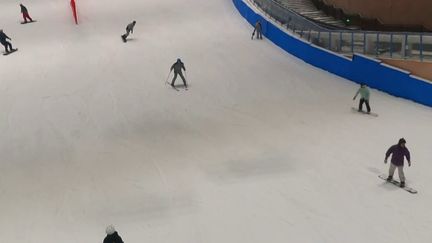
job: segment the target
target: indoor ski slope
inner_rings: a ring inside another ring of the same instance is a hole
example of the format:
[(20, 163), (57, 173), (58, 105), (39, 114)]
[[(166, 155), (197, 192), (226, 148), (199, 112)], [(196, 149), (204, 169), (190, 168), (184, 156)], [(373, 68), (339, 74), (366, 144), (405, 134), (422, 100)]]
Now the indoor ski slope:
[[(352, 113), (351, 108), (357, 85), (303, 63), (267, 41), (250, 41), (252, 28), (238, 13), (230, 0), (79, 0), (78, 4), (81, 25), (74, 27), (68, 0), (38, 0), (23, 2), (38, 23), (20, 25), (19, 4), (14, 0), (2, 0), (0, 4), (0, 24), (19, 51), (6, 57), (0, 56), (0, 240), (6, 243), (86, 243), (102, 242), (107, 224), (114, 224), (126, 243), (367, 243), (423, 243), (432, 241), (432, 209), (431, 163), (432, 109), (372, 90), (371, 105), (378, 118)], [(415, 196), (377, 178), (389, 168), (383, 163), (385, 150), (401, 137), (405, 137), (412, 155), (413, 167), (406, 167), (407, 184), (420, 192)], [(179, 57), (185, 62), (191, 89), (178, 92), (164, 84), (171, 64)], [(138, 21), (131, 41), (125, 44), (120, 39), (126, 25), (133, 20)]]

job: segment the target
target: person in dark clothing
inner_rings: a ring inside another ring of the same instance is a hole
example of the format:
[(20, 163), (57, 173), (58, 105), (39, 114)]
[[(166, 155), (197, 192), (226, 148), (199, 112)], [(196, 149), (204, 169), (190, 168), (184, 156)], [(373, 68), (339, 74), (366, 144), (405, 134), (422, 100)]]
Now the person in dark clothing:
[(187, 85), (186, 80), (183, 75), (182, 70), (186, 71), (184, 64), (180, 59), (179, 57), (176, 62), (172, 65), (170, 69), (171, 71), (174, 70), (174, 76), (171, 85), (172, 86), (174, 87), (174, 84), (178, 74), (179, 75), (182, 79), (185, 87), (187, 88)]
[(254, 30), (252, 34), (252, 40), (256, 32), (256, 38), (258, 39), (262, 39), (262, 25), (260, 21), (259, 20), (255, 23), (255, 27)]
[(133, 33), (134, 27), (136, 23), (136, 21), (133, 21), (133, 22), (127, 25), (126, 30), (126, 34), (122, 35), (123, 40), (126, 41), (126, 38), (130, 35), (128, 34)]
[(118, 234), (115, 229), (113, 225), (109, 225), (106, 229), (106, 231), (107, 235), (104, 240), (103, 243), (123, 243), (123, 241), (121, 237)]
[[(6, 53), (8, 53), (14, 50), (11, 43), (7, 41), (7, 39), (11, 40), (11, 38), (10, 38), (4, 33), (2, 29), (0, 29), (0, 42), (5, 48)], [(9, 47), (9, 51), (8, 49)]]
[(23, 16), (24, 22), (25, 23), (29, 22), (27, 20), (28, 18), (30, 22), (33, 22), (33, 20), (30, 16), (26, 7), (22, 4), (20, 4), (21, 12)]
[(393, 179), (393, 174), (397, 167), (398, 171), (398, 172), (400, 180), (400, 187), (404, 187), (405, 185), (405, 178), (403, 170), (404, 162), (404, 157), (406, 157), (409, 166), (411, 166), (411, 161), (410, 154), (409, 150), (405, 147), (406, 141), (404, 138), (400, 138), (398, 144), (391, 146), (387, 151), (385, 157), (384, 163), (387, 163), (388, 158), (391, 154), (392, 155), (390, 167), (389, 171), (389, 175), (387, 179), (389, 181)]

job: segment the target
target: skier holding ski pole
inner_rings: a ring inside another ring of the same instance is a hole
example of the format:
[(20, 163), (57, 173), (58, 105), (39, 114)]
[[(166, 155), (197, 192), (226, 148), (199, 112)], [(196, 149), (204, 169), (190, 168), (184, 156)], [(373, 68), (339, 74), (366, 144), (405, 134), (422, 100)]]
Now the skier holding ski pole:
[(171, 86), (174, 88), (175, 87), (174, 84), (176, 79), (178, 75), (182, 78), (185, 87), (187, 90), (187, 83), (185, 78), (183, 75), (182, 71), (183, 69), (186, 73), (186, 69), (183, 62), (182, 62), (180, 58), (178, 58), (176, 62), (171, 66), (170, 71), (174, 71), (174, 76), (172, 80)]

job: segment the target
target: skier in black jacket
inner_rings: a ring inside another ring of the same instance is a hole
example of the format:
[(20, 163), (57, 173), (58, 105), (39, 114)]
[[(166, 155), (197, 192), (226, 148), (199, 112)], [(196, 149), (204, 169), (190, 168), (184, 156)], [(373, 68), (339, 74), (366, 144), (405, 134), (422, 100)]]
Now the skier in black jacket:
[(113, 225), (109, 225), (106, 229), (106, 231), (107, 235), (104, 240), (103, 243), (123, 243), (123, 241), (121, 237), (118, 234), (115, 229)]
[(254, 30), (252, 34), (252, 38), (253, 40), (254, 36), (256, 32), (256, 38), (258, 39), (262, 39), (262, 25), (260, 21), (259, 20), (255, 23), (255, 27)]
[(126, 33), (123, 35), (122, 36), (123, 41), (126, 42), (127, 40), (127, 38), (131, 32), (133, 34), (134, 27), (135, 27), (136, 22), (134, 19), (134, 21), (128, 24), (126, 28)]
[[(4, 30), (0, 29), (0, 42), (5, 48), (6, 53), (8, 53), (14, 50), (11, 43), (7, 41), (7, 39), (11, 40), (11, 38), (6, 35), (3, 31)], [(9, 50), (8, 52), (8, 48), (9, 46)]]
[(179, 57), (176, 62), (172, 65), (170, 69), (171, 71), (174, 70), (174, 76), (171, 85), (172, 86), (174, 87), (174, 84), (178, 74), (179, 76), (180, 74), (181, 79), (182, 78), (185, 88), (187, 88), (187, 85), (186, 80), (183, 75), (182, 70), (186, 71), (184, 64), (180, 59)]

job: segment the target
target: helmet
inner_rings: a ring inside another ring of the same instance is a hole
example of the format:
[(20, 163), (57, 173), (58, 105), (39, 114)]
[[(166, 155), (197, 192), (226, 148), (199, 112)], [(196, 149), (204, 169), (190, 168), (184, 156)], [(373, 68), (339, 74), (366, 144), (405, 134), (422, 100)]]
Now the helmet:
[(399, 145), (407, 143), (406, 142), (406, 140), (404, 138), (400, 138), (398, 143)]
[(107, 225), (106, 231), (107, 235), (111, 235), (115, 233), (116, 231), (113, 225), (109, 225), (108, 227)]

